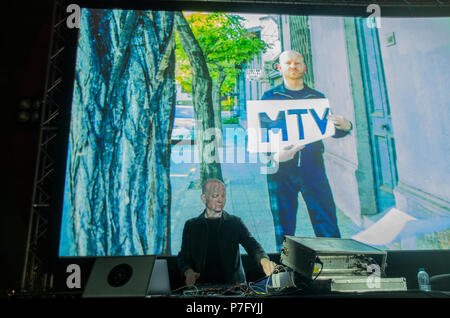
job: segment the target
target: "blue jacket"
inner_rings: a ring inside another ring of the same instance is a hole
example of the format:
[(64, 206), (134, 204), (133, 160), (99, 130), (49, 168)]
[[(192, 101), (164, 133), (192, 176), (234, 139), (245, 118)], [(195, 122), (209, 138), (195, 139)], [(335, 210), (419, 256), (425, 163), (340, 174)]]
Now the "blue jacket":
[(264, 100), (275, 100), (298, 99), (309, 99), (326, 98), (324, 94), (309, 87), (305, 84), (304, 89), (297, 91), (289, 90), (285, 88), (284, 84), (280, 84), (274, 88), (269, 90), (265, 92), (262, 98)]

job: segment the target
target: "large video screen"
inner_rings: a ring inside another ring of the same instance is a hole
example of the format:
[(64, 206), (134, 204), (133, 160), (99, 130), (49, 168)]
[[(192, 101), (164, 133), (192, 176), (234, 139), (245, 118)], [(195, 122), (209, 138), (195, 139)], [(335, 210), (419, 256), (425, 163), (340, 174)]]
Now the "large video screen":
[[(83, 8), (78, 37), (66, 167), (59, 252), (60, 256), (140, 255), (144, 254), (175, 255), (180, 251), (184, 222), (201, 215), (205, 208), (201, 198), (203, 182), (212, 178), (222, 180), (226, 188), (225, 211), (240, 217), (251, 233), (268, 253), (279, 253), (284, 236), (351, 238), (384, 250), (450, 249), (450, 138), (448, 120), (450, 116), (450, 17), (383, 17), (379, 20), (362, 17), (313, 15), (305, 16), (242, 12), (152, 11)], [(275, 149), (250, 149), (249, 144), (255, 142), (255, 128), (263, 133), (261, 143), (284, 141)]]

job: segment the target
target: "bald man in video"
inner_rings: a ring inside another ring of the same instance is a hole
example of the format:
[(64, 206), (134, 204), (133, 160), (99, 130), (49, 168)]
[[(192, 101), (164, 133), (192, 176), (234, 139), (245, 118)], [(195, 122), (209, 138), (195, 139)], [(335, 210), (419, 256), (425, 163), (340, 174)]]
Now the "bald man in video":
[(226, 191), (224, 183), (217, 179), (208, 179), (202, 187), (201, 199), (205, 205), (205, 210), (198, 216), (187, 221), (184, 226), (181, 249), (178, 255), (178, 264), (187, 286), (193, 286), (196, 282), (208, 284), (225, 284), (234, 285), (247, 282), (241, 259), (239, 245), (243, 246), (249, 255), (261, 266), (264, 273), (268, 276), (273, 272), (275, 265), (269, 258), (261, 246), (251, 234), (240, 218), (230, 214), (223, 210), (226, 202)]
[[(326, 175), (323, 158), (324, 146), (322, 140), (307, 145), (297, 146), (293, 145), (286, 147), (278, 153), (271, 155), (272, 163), (276, 162), (278, 166), (277, 172), (267, 175), (268, 189), (275, 230), (277, 250), (281, 249), (284, 235), (295, 235), (297, 219), (298, 195), (301, 192), (307, 208), (316, 237), (341, 237), (337, 222), (336, 209), (330, 186)], [(283, 83), (276, 87), (264, 93), (262, 100), (317, 99), (326, 98), (324, 94), (309, 87), (302, 81), (307, 69), (303, 56), (298, 52), (290, 50), (282, 53), (279, 58), (279, 62), (276, 66), (283, 78)], [(329, 115), (328, 119), (334, 123), (336, 129), (335, 138), (346, 137), (352, 128), (351, 122), (341, 116)]]

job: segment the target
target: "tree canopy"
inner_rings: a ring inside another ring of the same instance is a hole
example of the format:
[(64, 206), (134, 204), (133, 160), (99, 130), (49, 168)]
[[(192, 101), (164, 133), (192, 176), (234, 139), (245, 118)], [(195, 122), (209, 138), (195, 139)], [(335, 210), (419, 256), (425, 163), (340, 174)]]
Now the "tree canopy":
[[(209, 72), (216, 85), (222, 70), (225, 74), (225, 79), (220, 90), (221, 94), (229, 93), (233, 92), (236, 78), (239, 74), (240, 70), (239, 66), (249, 61), (260, 52), (264, 52), (268, 45), (263, 41), (253, 32), (248, 31), (243, 25), (244, 18), (240, 16), (226, 13), (183, 13), (190, 25), (191, 29), (202, 49), (206, 60)], [(186, 92), (191, 92), (192, 71), (188, 60), (177, 39), (176, 59), (177, 63), (176, 78), (178, 82)]]

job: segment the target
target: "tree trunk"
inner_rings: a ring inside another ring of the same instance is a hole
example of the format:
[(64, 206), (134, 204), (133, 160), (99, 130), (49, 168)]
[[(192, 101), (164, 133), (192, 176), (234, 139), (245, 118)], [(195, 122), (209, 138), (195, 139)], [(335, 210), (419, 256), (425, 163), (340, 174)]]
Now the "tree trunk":
[(203, 53), (187, 21), (181, 12), (175, 12), (175, 23), (181, 44), (188, 57), (193, 70), (192, 89), (195, 124), (195, 139), (198, 149), (200, 160), (200, 185), (208, 179), (215, 178), (222, 180), (222, 173), (220, 163), (218, 159), (217, 139), (213, 137), (218, 136), (218, 130), (215, 129), (214, 114), (212, 98), (212, 82)]
[(73, 245), (71, 254), (79, 256), (96, 255), (170, 254), (170, 141), (175, 101), (174, 78), (174, 54), (173, 13), (146, 12), (141, 14), (131, 11), (115, 11), (91, 10), (83, 12), (80, 34), (72, 113), (70, 136), (66, 206), (71, 216), (68, 222), (72, 229)]
[(221, 133), (220, 134), (217, 139), (218, 141), (218, 146), (222, 146), (222, 136), (223, 130), (222, 126), (221, 105), (221, 92), (222, 86), (225, 80), (226, 76), (223, 66), (217, 65), (219, 72), (219, 76), (216, 82), (213, 86), (213, 101), (214, 117), (215, 127), (219, 129), (217, 130)]

